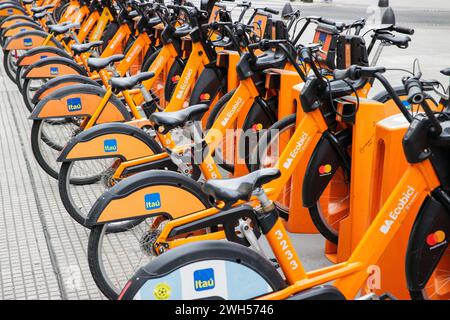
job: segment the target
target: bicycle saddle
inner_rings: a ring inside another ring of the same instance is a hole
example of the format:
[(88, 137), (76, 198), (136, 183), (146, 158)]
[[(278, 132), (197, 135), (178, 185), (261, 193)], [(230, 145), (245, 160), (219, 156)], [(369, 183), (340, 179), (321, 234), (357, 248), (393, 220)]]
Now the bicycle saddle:
[(63, 34), (69, 31), (70, 29), (75, 28), (79, 28), (81, 24), (77, 23), (66, 23), (68, 24), (49, 25), (48, 27), (50, 32), (56, 34), (56, 35)]
[(31, 12), (36, 13), (40, 13), (46, 11), (46, 10), (54, 7), (53, 3), (48, 5), (36, 7), (32, 7), (31, 10)]
[(131, 89), (141, 82), (151, 78), (155, 76), (153, 72), (142, 72), (138, 74), (133, 76), (127, 77), (113, 77), (111, 80), (111, 86), (113, 90), (119, 91), (124, 90)]
[(217, 201), (223, 201), (228, 204), (237, 202), (239, 200), (248, 201), (250, 198), (254, 190), (271, 181), (281, 176), (281, 174), (279, 170), (275, 168), (268, 168), (264, 169), (258, 170), (241, 177), (228, 179), (210, 179), (204, 184), (202, 188), (205, 193), (213, 198)]
[(157, 25), (161, 23), (161, 19), (160, 18), (156, 16), (157, 17), (155, 17), (148, 19), (147, 24), (148, 27), (151, 28), (152, 28)]
[(271, 68), (282, 68), (286, 62), (287, 58), (286, 54), (282, 51), (281, 50), (277, 50), (275, 51), (267, 51), (263, 54), (257, 57), (256, 61), (252, 69), (256, 71), (260, 71)]
[(390, 44), (395, 45), (400, 48), (407, 48), (409, 43), (411, 40), (410, 36), (398, 34), (395, 35), (388, 32), (384, 33), (377, 33), (376, 35), (372, 35), (374, 36), (381, 41), (386, 42)]
[(135, 10), (133, 10), (128, 13), (128, 18), (133, 19), (137, 17), (139, 17), (139, 13)]
[(446, 76), (450, 76), (450, 67), (448, 68), (446, 68), (440, 71), (441, 73), (442, 74)]
[(197, 116), (204, 114), (209, 108), (209, 106), (205, 104), (194, 105), (177, 111), (169, 112), (156, 112), (151, 115), (149, 119), (155, 124), (159, 126), (165, 126), (166, 132), (172, 128), (183, 126), (187, 122), (194, 119), (196, 115)]
[(89, 58), (87, 62), (88, 66), (93, 70), (98, 71), (115, 62), (122, 60), (125, 56), (122, 54), (117, 54), (109, 57), (103, 58)]
[(34, 3), (36, 1), (34, 0), (22, 0), (22, 1), (25, 5), (29, 5)]
[(73, 44), (71, 48), (71, 49), (74, 53), (78, 55), (85, 52), (89, 51), (92, 48), (101, 46), (103, 43), (103, 41), (93, 41), (93, 42), (81, 44)]
[(36, 13), (34, 14), (33, 17), (38, 20), (39, 20), (45, 17), (46, 15), (46, 11), (42, 11), (44, 12)]
[(330, 82), (330, 86), (326, 88), (327, 92), (323, 95), (325, 96), (329, 96), (329, 95), (330, 90), (333, 98), (338, 98), (346, 96), (352, 94), (356, 88), (354, 90), (346, 81), (340, 80), (335, 80)]
[(177, 38), (181, 38), (186, 36), (190, 34), (192, 30), (192, 28), (187, 24), (185, 24), (177, 28), (176, 29), (173, 33), (173, 36)]

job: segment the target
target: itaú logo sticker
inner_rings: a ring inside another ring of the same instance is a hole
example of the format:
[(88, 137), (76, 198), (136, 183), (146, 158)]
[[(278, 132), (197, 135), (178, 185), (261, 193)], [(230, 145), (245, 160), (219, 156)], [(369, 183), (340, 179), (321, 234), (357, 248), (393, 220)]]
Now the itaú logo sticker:
[(105, 140), (104, 141), (104, 151), (107, 152), (116, 152), (118, 150), (117, 145), (117, 140), (115, 139), (107, 139)]
[(408, 111), (411, 111), (412, 107), (411, 105), (408, 101), (404, 100), (403, 102), (402, 100), (402, 103)]
[(214, 270), (211, 268), (207, 268), (209, 269), (203, 269), (194, 271), (194, 289), (197, 291), (202, 291), (214, 289), (215, 285)]
[(430, 246), (430, 250), (437, 248), (446, 243), (446, 235), (444, 231), (440, 230), (430, 234), (426, 237), (426, 243)]
[(59, 68), (57, 67), (51, 67), (50, 70), (50, 74), (53, 75), (58, 75), (59, 73)]
[(389, 232), (392, 226), (399, 216), (403, 211), (407, 211), (416, 198), (417, 194), (416, 190), (412, 187), (408, 186), (406, 190), (403, 192), (402, 196), (398, 201), (397, 205), (389, 214), (390, 219), (385, 221), (383, 225), (379, 229), (381, 233), (386, 234)]
[(290, 152), (289, 156), (283, 164), (284, 169), (289, 169), (293, 161), (297, 156), (299, 152), (304, 150), (305, 145), (310, 139), (309, 135), (305, 132), (304, 131), (298, 140), (297, 140), (295, 148)]
[(149, 194), (145, 195), (144, 199), (145, 201), (145, 209), (148, 210), (152, 210), (157, 209), (161, 207), (161, 200), (160, 193), (151, 193), (153, 194)]
[(32, 38), (24, 38), (23, 41), (24, 46), (32, 46), (33, 44)]
[(71, 98), (67, 99), (67, 107), (69, 112), (73, 112), (82, 110), (81, 98), (77, 97), (73, 98)]

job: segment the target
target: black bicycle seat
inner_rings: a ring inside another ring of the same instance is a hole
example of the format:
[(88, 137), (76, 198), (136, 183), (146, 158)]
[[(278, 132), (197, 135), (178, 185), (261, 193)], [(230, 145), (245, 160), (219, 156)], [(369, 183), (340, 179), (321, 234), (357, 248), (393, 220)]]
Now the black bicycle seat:
[(87, 62), (88, 66), (93, 70), (98, 71), (115, 62), (122, 60), (125, 56), (122, 54), (117, 54), (109, 57), (103, 58), (89, 58)]
[(446, 68), (440, 71), (441, 73), (442, 74), (446, 76), (450, 76), (450, 67), (448, 68)]
[(67, 32), (73, 28), (77, 28), (76, 29), (80, 27), (80, 24), (78, 23), (66, 23), (68, 24), (49, 25), (48, 27), (50, 32), (55, 34), (56, 35), (63, 34)]
[(177, 28), (176, 29), (173, 33), (173, 36), (177, 38), (181, 38), (186, 36), (190, 34), (192, 30), (192, 28), (187, 24), (185, 24)]
[(71, 48), (71, 49), (74, 53), (78, 55), (82, 53), (86, 52), (95, 47), (98, 47), (102, 45), (103, 43), (103, 41), (93, 41), (93, 42), (81, 44), (73, 44)]
[(284, 52), (280, 50), (275, 50), (277, 51), (267, 51), (262, 54), (263, 55), (258, 56), (255, 63), (253, 67), (254, 70), (257, 71), (265, 70), (271, 68), (283, 68), (283, 67), (287, 60), (287, 56)]
[(271, 181), (281, 176), (281, 174), (279, 170), (275, 168), (268, 168), (255, 171), (242, 177), (227, 179), (209, 179), (203, 186), (203, 191), (208, 195), (212, 197), (217, 201), (223, 201), (226, 203), (234, 203), (239, 200), (248, 201), (250, 198), (254, 190)]
[(133, 19), (139, 16), (139, 13), (135, 10), (133, 10), (128, 13), (128, 17), (131, 19)]
[(147, 26), (150, 28), (152, 28), (157, 25), (161, 23), (161, 19), (160, 18), (156, 16), (157, 17), (153, 17), (149, 19), (148, 18)]
[(111, 85), (112, 89), (118, 91), (131, 89), (141, 82), (151, 78), (155, 76), (153, 72), (142, 72), (138, 74), (133, 76), (127, 77), (113, 77), (111, 80)]
[(409, 43), (412, 39), (410, 37), (406, 35), (396, 34), (395, 35), (388, 32), (381, 32), (374, 35), (372, 36), (376, 37), (379, 41), (386, 42), (390, 44), (395, 45), (400, 48), (407, 48)]
[(330, 84), (329, 89), (327, 86), (327, 91), (324, 96), (329, 96), (329, 93), (331, 90), (332, 98), (338, 98), (343, 97), (349, 95), (353, 93), (355, 89), (352, 88), (347, 81), (341, 80), (335, 80), (330, 82)]
[(46, 11), (42, 12), (33, 14), (33, 17), (37, 20), (39, 20), (45, 17), (46, 15)]
[(151, 115), (149, 119), (155, 124), (159, 126), (163, 126), (168, 130), (171, 128), (180, 127), (190, 120), (194, 120), (196, 116), (203, 115), (209, 108), (209, 106), (205, 104), (194, 105), (177, 111), (171, 112), (156, 112)]
[(46, 10), (54, 7), (53, 3), (48, 5), (36, 7), (32, 7), (31, 10), (31, 12), (36, 13), (40, 13), (46, 11)]
[(28, 5), (32, 4), (36, 1), (34, 0), (22, 0), (23, 4)]

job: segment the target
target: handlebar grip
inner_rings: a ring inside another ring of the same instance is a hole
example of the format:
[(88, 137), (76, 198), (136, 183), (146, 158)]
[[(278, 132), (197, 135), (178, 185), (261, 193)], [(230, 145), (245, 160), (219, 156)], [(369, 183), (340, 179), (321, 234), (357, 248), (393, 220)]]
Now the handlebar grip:
[(336, 80), (343, 80), (347, 78), (351, 79), (352, 80), (358, 80), (361, 78), (372, 78), (374, 77), (376, 73), (384, 73), (387, 69), (383, 67), (364, 67), (356, 65), (353, 65), (348, 68), (343, 70), (335, 70), (333, 73)]
[(333, 75), (336, 80), (343, 80), (350, 77), (355, 71), (351, 69), (356, 67), (354, 66), (352, 66), (346, 69), (336, 69), (333, 71)]
[(424, 96), (421, 85), (420, 81), (414, 78), (410, 78), (406, 80), (404, 84), (406, 92), (407, 92), (407, 98), (408, 102), (414, 104), (418, 104), (422, 103), (425, 97)]
[(394, 26), (393, 29), (394, 31), (404, 34), (413, 35), (415, 31), (414, 29), (400, 26)]
[(263, 10), (269, 13), (271, 13), (277, 15), (279, 14), (279, 11), (274, 9), (268, 8), (270, 7), (265, 7)]
[(312, 58), (310, 49), (308, 48), (301, 48), (300, 51), (300, 56), (301, 60), (302, 60), (309, 64), (310, 63), (312, 62)]

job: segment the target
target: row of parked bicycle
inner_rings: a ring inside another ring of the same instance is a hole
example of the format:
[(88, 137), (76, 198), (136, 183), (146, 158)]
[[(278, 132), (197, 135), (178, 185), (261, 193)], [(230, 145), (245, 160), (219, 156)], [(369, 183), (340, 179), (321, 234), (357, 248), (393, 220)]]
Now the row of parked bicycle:
[[(90, 230), (87, 252), (91, 274), (102, 293), (110, 299), (364, 299), (384, 298), (387, 291), (400, 298), (429, 299), (448, 299), (450, 295), (448, 240), (450, 232), (450, 127), (449, 90), (436, 80), (423, 80), (417, 60), (413, 72), (406, 71), (401, 86), (392, 86), (383, 74), (390, 69), (376, 64), (386, 45), (406, 49), (415, 30), (393, 25), (366, 27), (364, 18), (348, 24), (313, 16), (304, 16), (287, 4), (281, 13), (271, 8), (260, 8), (247, 1), (202, 1), (199, 7), (187, 2), (104, 0), (8, 0), (0, 2), (0, 30), (6, 74), (18, 87), (32, 119), (31, 144), (35, 158), (45, 172), (58, 181), (60, 199), (73, 219)], [(325, 252), (333, 265), (306, 272), (287, 231), (318, 230), (327, 240)], [(371, 93), (375, 79), (384, 89), (376, 95)], [(372, 285), (377, 270), (382, 276), (381, 286)], [(271, 250), (262, 250), (260, 237), (265, 237)], [(312, 40), (301, 36), (311, 29), (315, 33)], [(450, 68), (441, 71), (450, 77)]]

